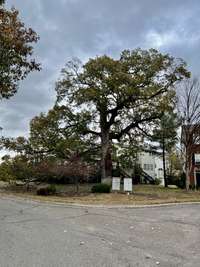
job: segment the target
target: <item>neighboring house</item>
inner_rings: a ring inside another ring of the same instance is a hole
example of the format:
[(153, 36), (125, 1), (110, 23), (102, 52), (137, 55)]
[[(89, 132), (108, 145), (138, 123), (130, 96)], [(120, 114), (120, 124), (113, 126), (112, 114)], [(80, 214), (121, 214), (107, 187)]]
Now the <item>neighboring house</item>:
[[(137, 181), (138, 182), (150, 183), (154, 183), (155, 178), (156, 179), (160, 179), (161, 183), (160, 184), (164, 186), (164, 179), (163, 164), (162, 157), (154, 153), (147, 151), (143, 151), (138, 153), (137, 154), (135, 163), (140, 165), (140, 166), (142, 170), (142, 174)], [(134, 172), (134, 166), (132, 166), (132, 167), (124, 169), (123, 168), (124, 174), (125, 175), (126, 173), (127, 176), (132, 177)], [(116, 144), (117, 151), (117, 155), (119, 156), (121, 151), (120, 146), (117, 146)]]
[[(185, 164), (188, 166), (189, 172), (190, 181), (190, 185), (196, 185), (200, 188), (200, 124), (194, 124), (185, 126), (187, 125), (182, 126), (181, 141), (185, 153)], [(186, 174), (186, 167), (184, 167), (184, 171)], [(186, 152), (187, 149), (187, 154)]]
[(138, 161), (142, 170), (155, 180), (156, 179), (160, 179), (162, 185), (164, 186), (164, 179), (163, 166), (163, 162), (161, 157), (150, 152), (141, 152), (138, 156)]
[(196, 186), (200, 187), (200, 145), (194, 145), (193, 148), (192, 152), (191, 163), (189, 163), (190, 165), (190, 184), (193, 185), (198, 185)]

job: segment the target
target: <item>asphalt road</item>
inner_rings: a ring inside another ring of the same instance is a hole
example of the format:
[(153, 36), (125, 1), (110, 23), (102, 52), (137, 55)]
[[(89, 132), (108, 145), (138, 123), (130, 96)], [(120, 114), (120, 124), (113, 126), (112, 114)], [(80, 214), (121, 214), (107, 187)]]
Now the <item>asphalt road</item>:
[(200, 205), (184, 205), (165, 207), (161, 207), (130, 209), (85, 208), (46, 204), (28, 201), (6, 199), (1, 197), (0, 200), (0, 266), (3, 267), (36, 267), (45, 266), (52, 267), (56, 266), (89, 267), (103, 266), (107, 267), (140, 266), (187, 266), (196, 267), (200, 266)]

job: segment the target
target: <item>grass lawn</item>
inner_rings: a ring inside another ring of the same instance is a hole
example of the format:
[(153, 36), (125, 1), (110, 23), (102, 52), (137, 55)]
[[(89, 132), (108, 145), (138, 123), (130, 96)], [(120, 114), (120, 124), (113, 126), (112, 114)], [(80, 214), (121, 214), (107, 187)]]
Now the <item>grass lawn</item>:
[(57, 202), (61, 202), (71, 204), (75, 203), (80, 204), (107, 205), (141, 205), (156, 204), (169, 203), (192, 202), (200, 202), (200, 191), (194, 192), (195, 191), (186, 192), (185, 190), (177, 189), (169, 189), (154, 185), (135, 185), (134, 188), (133, 194), (128, 195), (123, 193), (97, 194), (90, 193), (91, 185), (86, 185), (80, 185), (79, 190), (79, 194), (75, 194), (75, 185), (57, 185), (57, 191), (60, 193), (56, 196), (38, 196), (32, 192), (8, 191), (2, 191), (1, 195), (13, 195), (25, 198), (29, 198), (37, 200)]

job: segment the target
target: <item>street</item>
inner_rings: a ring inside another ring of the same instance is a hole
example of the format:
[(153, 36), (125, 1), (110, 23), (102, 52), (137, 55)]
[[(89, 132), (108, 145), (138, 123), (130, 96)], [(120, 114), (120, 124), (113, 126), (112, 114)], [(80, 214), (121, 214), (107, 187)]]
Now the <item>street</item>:
[(137, 208), (99, 208), (72, 207), (65, 205), (50, 204), (17, 199), (18, 200), (11, 199), (4, 197), (0, 197), (0, 267), (36, 267), (45, 266), (52, 267), (56, 266), (89, 267), (103, 266), (107, 267), (140, 266), (192, 266), (190, 267), (200, 266), (200, 207), (198, 204), (190, 205), (176, 205), (161, 207)]

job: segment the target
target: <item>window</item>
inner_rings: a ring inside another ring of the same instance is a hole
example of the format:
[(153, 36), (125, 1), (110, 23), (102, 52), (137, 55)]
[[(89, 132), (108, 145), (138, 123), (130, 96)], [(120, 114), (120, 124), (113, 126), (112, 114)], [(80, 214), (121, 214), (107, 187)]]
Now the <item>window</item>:
[(194, 154), (195, 164), (200, 164), (200, 154)]
[(144, 168), (143, 166), (144, 170), (150, 171), (153, 171), (153, 164), (144, 164)]

